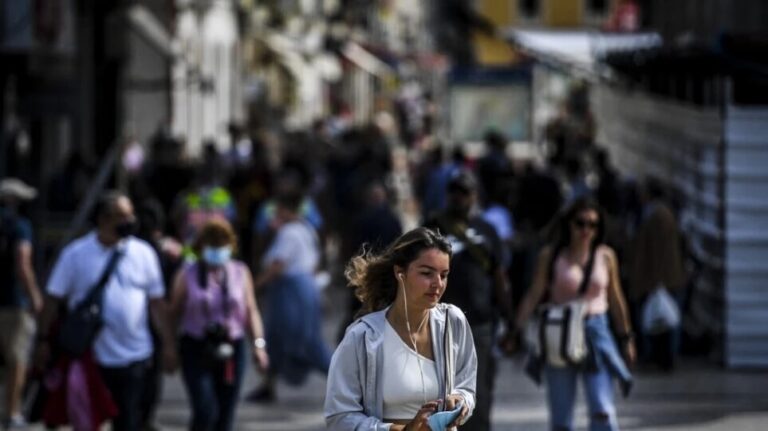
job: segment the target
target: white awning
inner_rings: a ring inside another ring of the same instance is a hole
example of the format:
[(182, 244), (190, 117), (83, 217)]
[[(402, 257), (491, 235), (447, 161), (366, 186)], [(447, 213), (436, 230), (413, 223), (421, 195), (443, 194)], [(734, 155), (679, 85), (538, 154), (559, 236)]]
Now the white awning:
[(149, 9), (142, 5), (132, 5), (127, 12), (128, 20), (133, 28), (163, 55), (172, 58), (176, 55), (176, 51), (172, 42), (172, 37), (162, 24)]
[(343, 47), (342, 54), (360, 68), (373, 75), (380, 78), (385, 78), (393, 73), (392, 68), (373, 54), (369, 52), (355, 42), (349, 42)]
[(628, 51), (658, 47), (662, 45), (662, 37), (657, 33), (604, 33), (593, 31), (566, 31), (522, 30), (513, 29), (506, 32), (507, 39), (517, 46), (521, 50), (545, 63), (551, 64), (558, 67), (566, 68), (587, 76), (603, 76), (608, 72), (599, 62), (606, 55), (613, 52)]

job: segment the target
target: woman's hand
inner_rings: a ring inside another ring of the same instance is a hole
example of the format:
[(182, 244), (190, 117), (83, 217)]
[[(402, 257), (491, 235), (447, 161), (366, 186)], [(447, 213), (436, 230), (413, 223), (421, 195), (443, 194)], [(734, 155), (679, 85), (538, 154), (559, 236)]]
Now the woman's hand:
[(511, 356), (518, 352), (520, 345), (520, 335), (519, 331), (513, 330), (508, 330), (500, 340), (499, 343), (499, 347), (506, 356)]
[(627, 366), (631, 368), (635, 366), (636, 358), (637, 357), (635, 344), (633, 339), (629, 339), (625, 341), (624, 340), (622, 348), (622, 353), (623, 357), (627, 364)]
[(259, 372), (263, 374), (269, 369), (269, 358), (265, 348), (253, 348), (252, 350), (253, 360)]
[(405, 431), (431, 431), (428, 422), (429, 416), (436, 412), (440, 401), (438, 400), (434, 400), (422, 405), (421, 409), (418, 411), (413, 420), (406, 425), (403, 429)]
[(171, 373), (175, 372), (178, 368), (179, 358), (176, 350), (173, 344), (169, 345), (163, 346), (162, 351), (162, 366), (163, 370), (167, 373)]
[(462, 424), (468, 413), (468, 407), (465, 401), (463, 396), (456, 394), (452, 394), (447, 397), (446, 402), (446, 411), (453, 410), (459, 403), (463, 403), (462, 407), (461, 412), (457, 418), (450, 424), (449, 423), (448, 429), (452, 428), (457, 427)]

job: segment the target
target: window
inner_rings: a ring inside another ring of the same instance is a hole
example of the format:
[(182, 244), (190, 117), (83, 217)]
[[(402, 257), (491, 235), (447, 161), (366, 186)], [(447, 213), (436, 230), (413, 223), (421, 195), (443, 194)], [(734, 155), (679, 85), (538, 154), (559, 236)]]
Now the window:
[(533, 18), (538, 16), (540, 11), (540, 0), (519, 0), (519, 10), (522, 17), (527, 18)]
[(587, 3), (587, 13), (594, 15), (604, 15), (608, 12), (609, 0), (587, 0), (586, 5)]

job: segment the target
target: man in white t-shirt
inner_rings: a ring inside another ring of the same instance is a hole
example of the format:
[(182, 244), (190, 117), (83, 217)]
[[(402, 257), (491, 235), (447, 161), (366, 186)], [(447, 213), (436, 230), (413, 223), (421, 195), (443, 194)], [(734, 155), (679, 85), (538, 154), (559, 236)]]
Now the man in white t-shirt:
[(173, 345), (165, 324), (164, 311), (164, 285), (157, 255), (149, 244), (132, 236), (137, 224), (131, 199), (121, 193), (112, 191), (105, 194), (96, 207), (96, 229), (69, 244), (61, 253), (46, 286), (46, 302), (41, 320), (40, 342), (44, 347), (49, 342), (47, 332), (61, 302), (66, 302), (69, 309), (74, 308), (96, 284), (104, 271), (113, 253), (117, 252), (121, 254), (104, 288), (103, 305), (104, 326), (96, 337), (93, 347), (95, 358), (100, 367), (104, 381), (111, 392), (119, 411), (112, 424), (114, 431), (138, 430), (140, 419), (140, 400), (147, 367), (154, 351), (149, 325), (151, 317), (167, 345)]

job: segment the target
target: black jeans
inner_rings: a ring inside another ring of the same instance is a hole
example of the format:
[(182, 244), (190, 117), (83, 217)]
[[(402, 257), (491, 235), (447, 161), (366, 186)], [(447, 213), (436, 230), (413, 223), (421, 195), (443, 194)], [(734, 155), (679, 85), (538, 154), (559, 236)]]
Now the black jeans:
[(227, 373), (223, 364), (207, 364), (205, 360), (206, 354), (206, 345), (204, 341), (185, 336), (181, 338), (180, 348), (183, 379), (192, 408), (192, 418), (190, 430), (195, 431), (230, 431), (233, 427), (235, 413), (241, 385), (244, 375), (246, 347), (243, 339), (234, 342), (233, 366), (229, 382), (225, 377)]
[(147, 366), (145, 381), (143, 387), (143, 393), (141, 397), (141, 414), (140, 425), (144, 427), (151, 425), (154, 420), (155, 414), (163, 389), (163, 379), (162, 358), (163, 348), (173, 348), (173, 346), (162, 346), (158, 335), (152, 330), (154, 351), (151, 363)]
[(146, 375), (151, 359), (135, 362), (123, 367), (112, 367), (100, 366), (101, 374), (106, 386), (109, 390), (118, 409), (118, 414), (112, 421), (112, 431), (138, 431), (141, 426), (141, 401)]
[(476, 386), (476, 405), (472, 416), (461, 429), (465, 431), (487, 431), (491, 429), (491, 423), (490, 419), (496, 369), (496, 360), (493, 355), (494, 337), (494, 326), (491, 322), (471, 325), (478, 362)]

